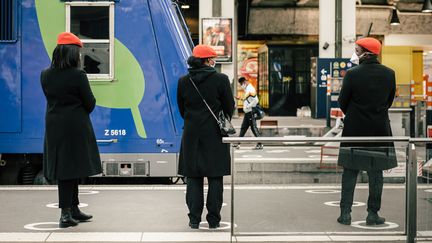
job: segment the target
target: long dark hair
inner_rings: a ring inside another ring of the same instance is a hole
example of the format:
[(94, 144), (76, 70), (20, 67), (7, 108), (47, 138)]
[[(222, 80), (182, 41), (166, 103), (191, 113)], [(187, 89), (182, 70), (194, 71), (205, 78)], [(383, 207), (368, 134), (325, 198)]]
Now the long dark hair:
[(78, 67), (80, 63), (80, 59), (79, 55), (80, 51), (80, 47), (76, 45), (57, 45), (53, 52), (51, 67), (54, 68), (63, 70), (69, 68), (74, 67), (74, 68)]
[(187, 61), (188, 65), (192, 68), (200, 68), (205, 66), (205, 64), (204, 64), (207, 59), (208, 58), (199, 58), (192, 56), (190, 56)]

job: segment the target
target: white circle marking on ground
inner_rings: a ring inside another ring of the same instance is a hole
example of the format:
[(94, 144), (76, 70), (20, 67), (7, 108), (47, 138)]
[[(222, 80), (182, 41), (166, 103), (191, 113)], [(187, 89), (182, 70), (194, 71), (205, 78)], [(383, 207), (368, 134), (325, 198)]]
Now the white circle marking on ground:
[(380, 230), (384, 230), (391, 229), (399, 227), (399, 225), (395, 223), (391, 222), (386, 222), (382, 225), (375, 226), (368, 226), (366, 225), (366, 221), (362, 220), (364, 221), (356, 221), (351, 223), (351, 226), (357, 228), (365, 229)]
[[(205, 221), (201, 222), (200, 223), (199, 229), (214, 230), (224, 230), (229, 229), (231, 228), (231, 224), (229, 222), (225, 222), (221, 221), (220, 223), (220, 227), (219, 227), (215, 229), (209, 229), (208, 223)], [(235, 225), (234, 223), (234, 227), (237, 227), (236, 223)]]
[[(330, 206), (339, 207), (340, 205), (340, 201), (330, 201), (328, 202), (324, 202), (325, 205)], [(366, 204), (362, 202), (353, 202), (352, 208), (353, 207), (365, 206)]]
[(325, 194), (340, 193), (340, 191), (338, 190), (327, 190), (323, 189), (325, 190), (306, 190), (305, 192), (309, 193), (320, 194)]
[(100, 191), (95, 191), (91, 190), (89, 191), (85, 191), (79, 192), (79, 195), (89, 195), (98, 194), (99, 192)]
[[(59, 223), (57, 222), (42, 222), (38, 223), (34, 223), (25, 225), (24, 228), (30, 230), (42, 231), (46, 231), (59, 230), (60, 228), (58, 227)], [(42, 228), (40, 228), (36, 227), (41, 225), (56, 225), (56, 227)]]
[[(59, 207), (58, 208), (58, 203), (50, 203), (45, 206), (49, 208), (54, 208), (58, 209)], [(81, 203), (77, 206), (80, 208), (86, 207), (89, 205), (85, 203)]]

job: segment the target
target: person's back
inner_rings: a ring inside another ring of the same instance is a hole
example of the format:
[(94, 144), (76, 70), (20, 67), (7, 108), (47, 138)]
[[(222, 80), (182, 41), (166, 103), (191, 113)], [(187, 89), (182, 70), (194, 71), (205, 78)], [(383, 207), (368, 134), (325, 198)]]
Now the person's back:
[(349, 87), (343, 87), (345, 92), (341, 92), (341, 96), (339, 98), (339, 102), (342, 110), (346, 115), (344, 121), (345, 127), (343, 133), (346, 136), (381, 136), (390, 134), (388, 123), (388, 111), (393, 101), (395, 90), (395, 84), (394, 71), (379, 63), (376, 58), (371, 58), (363, 61), (360, 65), (349, 70), (346, 75), (344, 85)]
[[(221, 217), (220, 213), (223, 197), (223, 176), (231, 174), (230, 165), (231, 160), (229, 150), (229, 145), (222, 143), (222, 136), (215, 117), (213, 117), (212, 112), (216, 114), (222, 110), (231, 119), (234, 109), (234, 100), (227, 75), (217, 73), (214, 68), (216, 52), (207, 45), (199, 45), (194, 48), (192, 56), (188, 58), (189, 74), (179, 78), (177, 93), (177, 101), (180, 114), (184, 119), (184, 126), (180, 151), (178, 173), (187, 177), (186, 198), (186, 203), (188, 207), (189, 226), (194, 229), (199, 229), (204, 203), (203, 191), (204, 177), (207, 177), (208, 184), (207, 205), (206, 203), (208, 213), (206, 218), (210, 228), (216, 228), (220, 226)], [(204, 99), (212, 111), (204, 104)]]
[[(380, 64), (377, 58), (381, 50), (381, 43), (373, 38), (364, 38), (356, 41), (355, 52), (350, 61), (360, 65), (349, 70), (344, 78), (342, 88), (338, 100), (341, 108), (345, 115), (342, 137), (357, 136), (392, 136), (388, 114), (388, 110), (391, 106), (395, 95), (395, 78), (394, 71)], [(395, 152), (393, 143), (345, 143), (340, 144), (338, 160), (338, 165), (343, 166), (341, 198), (340, 205), (341, 213), (337, 220), (340, 224), (351, 225), (351, 210), (353, 202), (355, 187), (359, 171), (367, 171), (369, 184), (369, 195), (367, 207), (368, 215), (366, 219), (366, 225), (377, 225), (384, 224), (385, 218), (379, 216), (378, 212), (381, 207), (381, 200), (383, 185), (383, 171), (397, 166)]]

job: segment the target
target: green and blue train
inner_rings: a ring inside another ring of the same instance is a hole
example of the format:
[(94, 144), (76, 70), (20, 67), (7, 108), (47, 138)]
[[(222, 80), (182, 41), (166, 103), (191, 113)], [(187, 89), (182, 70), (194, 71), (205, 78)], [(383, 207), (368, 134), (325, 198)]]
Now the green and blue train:
[(83, 0), (79, 1), (53, 0), (0, 0), (0, 7), (0, 184), (31, 184), (40, 173), (44, 133), (44, 120), (46, 103), (40, 84), (40, 72), (51, 64), (50, 58), (55, 47), (58, 33), (65, 31), (73, 32), (82, 39), (84, 46), (82, 50), (81, 61), (82, 68), (87, 72), (98, 105), (91, 115), (92, 121), (100, 149), (104, 172), (102, 176), (111, 177), (177, 177), (177, 161), (183, 124), (176, 102), (177, 79), (187, 72), (186, 58), (191, 54), (192, 43), (183, 19), (177, 5), (170, 0), (113, 0), (109, 1)]

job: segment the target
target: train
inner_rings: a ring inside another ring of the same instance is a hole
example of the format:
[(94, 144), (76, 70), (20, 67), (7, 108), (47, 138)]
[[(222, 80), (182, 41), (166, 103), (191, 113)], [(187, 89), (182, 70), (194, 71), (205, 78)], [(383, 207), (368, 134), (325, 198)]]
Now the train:
[(0, 184), (29, 184), (38, 183), (43, 179), (42, 170), (42, 159), (46, 102), (40, 84), (40, 72), (50, 66), (52, 53), (56, 45), (56, 38), (59, 33), (66, 31), (76, 34), (83, 42), (80, 60), (81, 68), (86, 71), (91, 87), (96, 99), (96, 107), (91, 117), (101, 156), (103, 171), (100, 177), (162, 177), (177, 178), (178, 159), (183, 123), (176, 101), (177, 78), (187, 73), (187, 59), (191, 54), (193, 45), (184, 20), (176, 3), (170, 0), (107, 0), (103, 1), (91, 0), (1, 0), (0, 11), (4, 18), (1, 22), (0, 41)]

